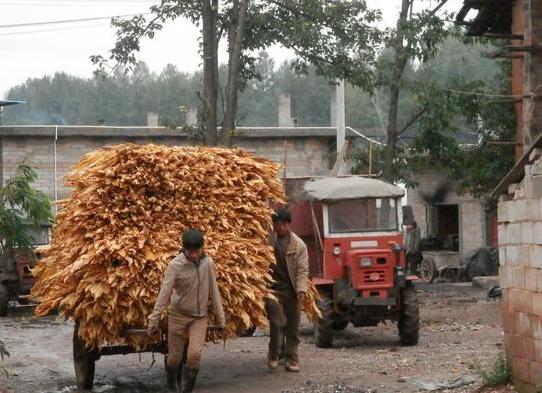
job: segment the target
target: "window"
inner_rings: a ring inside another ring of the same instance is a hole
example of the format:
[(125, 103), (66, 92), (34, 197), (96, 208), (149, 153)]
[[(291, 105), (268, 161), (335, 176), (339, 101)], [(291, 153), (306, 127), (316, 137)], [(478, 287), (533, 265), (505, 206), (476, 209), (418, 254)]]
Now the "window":
[(397, 207), (395, 199), (389, 198), (384, 198), (380, 199), (368, 199), (346, 200), (334, 202), (328, 205), (329, 233), (350, 233), (361, 232), (390, 231), (397, 230), (398, 226), (397, 219)]

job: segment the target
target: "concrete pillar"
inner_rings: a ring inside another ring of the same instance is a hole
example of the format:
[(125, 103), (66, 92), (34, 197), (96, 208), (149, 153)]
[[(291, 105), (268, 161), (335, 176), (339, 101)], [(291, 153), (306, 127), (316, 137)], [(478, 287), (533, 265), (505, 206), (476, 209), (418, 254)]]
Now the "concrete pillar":
[(198, 123), (198, 111), (197, 107), (189, 107), (187, 112), (186, 115), (186, 124), (189, 125), (197, 125)]
[(153, 112), (148, 112), (147, 115), (147, 126), (150, 127), (158, 127), (158, 114)]
[(337, 125), (337, 107), (336, 94), (337, 86), (335, 85), (331, 85), (330, 90), (330, 126), (332, 127), (336, 127)]
[[(337, 80), (336, 93), (336, 114), (337, 140), (337, 154), (339, 154), (342, 149), (345, 142), (345, 84), (344, 80)], [(338, 173), (340, 175), (346, 175), (346, 161), (341, 166)]]
[(279, 94), (279, 106), (278, 110), (279, 120), (279, 127), (292, 127), (291, 110), (291, 100), (289, 94)]

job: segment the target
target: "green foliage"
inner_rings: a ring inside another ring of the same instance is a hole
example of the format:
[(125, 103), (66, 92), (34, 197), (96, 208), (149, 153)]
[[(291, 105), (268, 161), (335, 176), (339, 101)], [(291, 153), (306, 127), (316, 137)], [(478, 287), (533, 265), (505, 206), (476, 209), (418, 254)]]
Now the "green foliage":
[(3, 362), (5, 359), (5, 358), (10, 356), (10, 354), (7, 349), (3, 341), (1, 339), (0, 341), (0, 358)]
[(510, 370), (505, 354), (501, 352), (497, 356), (493, 362), (491, 366), (486, 369), (480, 369), (479, 373), (483, 380), (486, 386), (496, 386), (503, 385), (507, 384), (510, 380)]
[(32, 183), (37, 180), (37, 174), (33, 168), (27, 163), (23, 163), (18, 166), (16, 175), (6, 181), (4, 186), (0, 190), (0, 250), (5, 250), (12, 247), (30, 247), (34, 241), (29, 233), (29, 229), (37, 227), (44, 222), (49, 223), (52, 219), (52, 214), (51, 205), (46, 195), (32, 187)]

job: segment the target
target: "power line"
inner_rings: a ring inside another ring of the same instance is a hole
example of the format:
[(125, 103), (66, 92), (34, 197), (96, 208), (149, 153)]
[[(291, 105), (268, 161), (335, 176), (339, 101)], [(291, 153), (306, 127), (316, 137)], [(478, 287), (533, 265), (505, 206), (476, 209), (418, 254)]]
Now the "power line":
[(101, 27), (105, 26), (103, 22), (99, 24), (84, 25), (65, 27), (47, 29), (43, 29), (24, 31), (12, 32), (4, 33), (0, 33), (0, 36), (24, 35), (30, 34), (41, 33), (53, 32), (69, 30), (88, 28)]
[(98, 17), (65, 20), (61, 20), (41, 22), (35, 22), (15, 24), (4, 25), (0, 25), (0, 29), (5, 28), (14, 28), (23, 27), (38, 26), (56, 24), (74, 23), (90, 21), (102, 20), (114, 18), (127, 17), (135, 16), (140, 15), (147, 15), (150, 13), (137, 13), (133, 14), (118, 15)]
[[(37, 7), (86, 7), (88, 6), (93, 7), (97, 6), (102, 7), (106, 4), (103, 2), (94, 2), (90, 1), (80, 2), (37, 2), (0, 2), (0, 7), (2, 6), (17, 7), (15, 6), (24, 7), (34, 6)], [(124, 2), (117, 0), (107, 3), (108, 6), (147, 6), (151, 5), (156, 2), (153, 0), (137, 1), (131, 0)]]

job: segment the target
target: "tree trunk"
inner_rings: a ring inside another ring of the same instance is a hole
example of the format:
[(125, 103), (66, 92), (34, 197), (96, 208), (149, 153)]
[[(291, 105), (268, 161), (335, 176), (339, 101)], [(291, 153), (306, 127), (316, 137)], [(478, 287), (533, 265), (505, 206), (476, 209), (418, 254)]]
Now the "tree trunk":
[(217, 146), (218, 142), (217, 123), (217, 107), (218, 85), (218, 43), (217, 24), (218, 0), (202, 0), (202, 25), (203, 47), (203, 62), (204, 84), (204, 89), (206, 108), (206, 116), (205, 139), (206, 144), (210, 146)]
[(397, 30), (396, 37), (393, 43), (394, 53), (394, 61), (392, 75), (390, 83), (390, 98), (388, 114), (387, 139), (383, 177), (388, 180), (393, 179), (393, 162), (395, 158), (398, 138), (397, 122), (399, 106), (399, 98), (402, 76), (409, 57), (405, 52), (405, 45), (404, 40), (405, 36), (404, 29), (404, 25), (407, 20), (409, 7), (411, 6), (411, 0), (402, 0), (401, 10), (396, 29)]
[(233, 5), (232, 22), (228, 37), (229, 43), (228, 78), (226, 100), (226, 110), (224, 115), (223, 128), (224, 143), (228, 146), (232, 146), (232, 138), (235, 126), (239, 85), (240, 63), (244, 37), (245, 37), (245, 26), (248, 4), (248, 0), (236, 0)]

